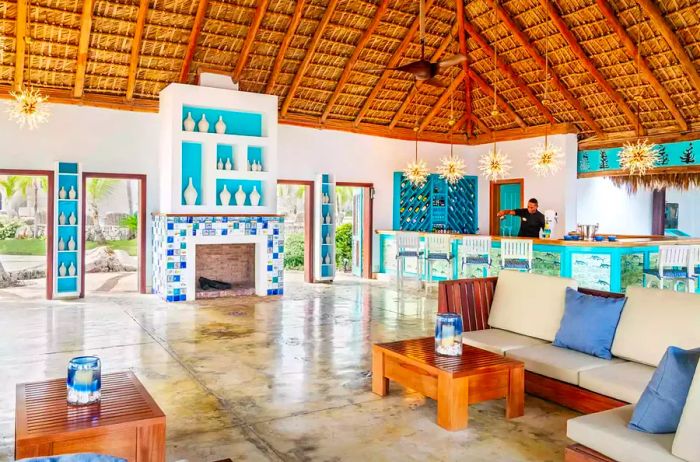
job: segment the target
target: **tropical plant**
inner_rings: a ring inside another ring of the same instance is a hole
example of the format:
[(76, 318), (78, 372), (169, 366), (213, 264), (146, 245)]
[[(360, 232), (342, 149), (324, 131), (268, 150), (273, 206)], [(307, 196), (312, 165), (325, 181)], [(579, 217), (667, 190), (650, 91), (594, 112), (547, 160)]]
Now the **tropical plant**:
[(304, 235), (301, 233), (293, 233), (285, 237), (284, 246), (284, 265), (285, 269), (292, 269), (296, 270), (303, 269), (304, 265)]
[(107, 244), (103, 231), (99, 222), (99, 202), (111, 195), (118, 181), (117, 179), (99, 178), (92, 178), (87, 181), (86, 188), (91, 217), (93, 222), (93, 227), (95, 235), (95, 241), (102, 246)]
[(335, 239), (336, 247), (336, 267), (338, 268), (345, 267), (344, 261), (352, 262), (352, 223), (346, 223), (337, 227)]
[(18, 188), (24, 198), (27, 199), (27, 189), (32, 188), (33, 192), (33, 214), (34, 218), (33, 231), (33, 236), (38, 236), (38, 195), (40, 188), (43, 192), (47, 192), (48, 188), (48, 182), (47, 178), (43, 176), (39, 177), (35, 176), (20, 176), (18, 182)]
[(336, 207), (336, 223), (341, 223), (345, 215), (345, 210), (352, 207), (352, 202), (354, 193), (352, 187), (335, 187)]
[(138, 227), (138, 216), (135, 212), (120, 219), (120, 226), (127, 228), (129, 231), (129, 239), (133, 239), (135, 237)]
[(17, 230), (19, 229), (22, 224), (21, 220), (12, 219), (0, 223), (0, 240), (11, 239), (15, 238)]
[(11, 200), (14, 195), (20, 190), (20, 176), (10, 175), (0, 180), (0, 187), (2, 191), (7, 207), (11, 209)]

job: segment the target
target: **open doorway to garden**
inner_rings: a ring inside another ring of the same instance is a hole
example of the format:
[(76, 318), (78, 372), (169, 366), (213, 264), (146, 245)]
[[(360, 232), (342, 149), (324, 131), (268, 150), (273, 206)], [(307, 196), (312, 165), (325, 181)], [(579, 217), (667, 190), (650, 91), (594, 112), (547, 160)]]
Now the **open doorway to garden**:
[(51, 228), (48, 224), (52, 218), (53, 204), (48, 203), (49, 191), (53, 186), (53, 173), (46, 171), (22, 171), (0, 170), (0, 297), (35, 297), (45, 295), (50, 299), (52, 290), (47, 281), (47, 268), (51, 267)]
[(371, 250), (372, 242), (372, 214), (373, 184), (346, 182), (337, 182), (336, 187), (336, 222), (338, 226), (336, 232), (336, 267), (338, 273), (348, 276), (371, 278), (372, 274), (371, 270), (372, 260)]
[(277, 213), (284, 216), (284, 259), (285, 279), (297, 279), (313, 283), (313, 181), (279, 180), (277, 188)]
[(83, 294), (93, 292), (106, 292), (115, 293), (138, 292), (145, 293), (145, 260), (143, 252), (145, 248), (145, 175), (85, 173), (83, 177), (83, 209), (85, 217), (83, 235), (84, 246)]

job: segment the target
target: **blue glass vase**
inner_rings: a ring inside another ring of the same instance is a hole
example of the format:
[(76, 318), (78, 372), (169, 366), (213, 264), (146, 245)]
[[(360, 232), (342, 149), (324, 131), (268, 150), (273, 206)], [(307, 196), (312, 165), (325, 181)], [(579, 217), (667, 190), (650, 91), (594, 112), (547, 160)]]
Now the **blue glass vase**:
[(437, 313), (435, 333), (435, 350), (437, 354), (449, 356), (461, 356), (462, 352), (462, 339), (463, 325), (461, 315), (454, 313)]
[(99, 358), (95, 356), (80, 356), (70, 360), (67, 369), (67, 403), (73, 405), (86, 405), (101, 401), (101, 363)]

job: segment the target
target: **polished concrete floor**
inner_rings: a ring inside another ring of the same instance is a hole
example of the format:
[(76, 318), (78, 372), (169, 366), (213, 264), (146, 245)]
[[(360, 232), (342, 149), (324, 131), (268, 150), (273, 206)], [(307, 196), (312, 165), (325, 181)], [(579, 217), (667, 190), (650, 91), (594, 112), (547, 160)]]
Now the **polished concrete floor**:
[(13, 460), (15, 383), (62, 377), (69, 358), (81, 354), (96, 354), (103, 359), (103, 371), (133, 370), (167, 415), (167, 461), (208, 462), (230, 457), (233, 461), (431, 461), (436, 460), (483, 461), (562, 461), (566, 423), (575, 413), (533, 397), (526, 397), (526, 416), (506, 421), (503, 399), (470, 406), (470, 428), (450, 433), (435, 425), (436, 403), (393, 383), (389, 397), (381, 398), (370, 392), (370, 346), (376, 342), (431, 335), (436, 307), (435, 295), (425, 297), (420, 290), (408, 290), (399, 298), (392, 284), (343, 279), (331, 285), (305, 285), (297, 274), (288, 276), (285, 297), (265, 299), (248, 298), (189, 303), (166, 304), (151, 296), (98, 292), (83, 301), (43, 302), (40, 292), (29, 288), (0, 290), (0, 461)]

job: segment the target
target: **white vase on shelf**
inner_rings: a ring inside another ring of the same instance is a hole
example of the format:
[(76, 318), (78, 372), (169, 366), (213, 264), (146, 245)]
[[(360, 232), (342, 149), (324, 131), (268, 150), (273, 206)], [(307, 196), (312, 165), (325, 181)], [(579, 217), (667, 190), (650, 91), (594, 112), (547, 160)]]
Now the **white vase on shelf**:
[(67, 270), (69, 276), (75, 276), (76, 274), (76, 268), (73, 263), (74, 262), (71, 262), (68, 268), (68, 272)]
[(245, 204), (246, 194), (243, 190), (241, 185), (239, 185), (239, 187), (235, 195), (235, 199), (237, 207), (238, 206), (242, 206)]
[(193, 185), (192, 177), (189, 177), (189, 182), (187, 187), (184, 191), (184, 197), (186, 205), (195, 205), (198, 195), (197, 191)]
[(72, 251), (75, 250), (76, 246), (76, 244), (71, 235), (67, 244), (67, 246), (68, 250)]
[(261, 197), (258, 191), (256, 186), (254, 186), (252, 191), (250, 195), (250, 201), (252, 206), (258, 206), (260, 202)]
[(327, 224), (331, 224), (332, 222), (332, 220), (330, 214), (328, 214), (327, 216), (326, 214), (325, 223)]
[(330, 233), (326, 235), (325, 243), (329, 245), (333, 242), (332, 241), (331, 238)]
[(232, 170), (232, 164), (230, 159), (227, 159), (225, 166), (225, 170)]
[(330, 255), (328, 254), (326, 254), (324, 261), (324, 262), (326, 265), (330, 265), (331, 263)]
[(217, 163), (217, 168), (218, 170), (222, 170), (224, 169), (224, 165), (220, 157)]
[(254, 166), (253, 162), (250, 162), (249, 160), (248, 165), (248, 170), (250, 171), (254, 171)]
[(219, 118), (216, 124), (215, 125), (215, 130), (217, 134), (225, 134), (226, 132), (226, 125), (223, 120), (221, 115)]
[(228, 190), (226, 185), (224, 185), (222, 190), (219, 195), (220, 201), (222, 206), (229, 206), (230, 204), (231, 194)]
[(183, 121), (184, 130), (188, 132), (193, 132), (195, 127), (195, 122), (193, 118), (192, 117), (191, 112), (188, 112), (187, 118)]
[(65, 250), (65, 243), (63, 239), (61, 238), (59, 238), (58, 243), (58, 250), (61, 251)]
[(58, 273), (61, 277), (66, 275), (66, 268), (64, 264), (62, 262), (58, 269)]
[(202, 116), (199, 122), (198, 123), (198, 131), (204, 133), (208, 132), (209, 128), (209, 123), (206, 118), (206, 114), (202, 114)]
[(65, 187), (61, 187), (59, 191), (59, 199), (66, 199), (67, 194), (64, 188)]
[(77, 193), (74, 188), (75, 187), (71, 186), (69, 191), (68, 192), (68, 198), (72, 200), (76, 199), (77, 195)]
[(68, 223), (71, 225), (75, 225), (77, 223), (77, 219), (74, 213), (71, 213), (68, 219)]
[(61, 212), (59, 216), (58, 222), (59, 220), (59, 225), (65, 225), (66, 223), (66, 218), (63, 212)]

